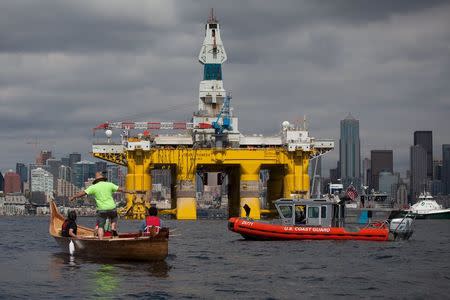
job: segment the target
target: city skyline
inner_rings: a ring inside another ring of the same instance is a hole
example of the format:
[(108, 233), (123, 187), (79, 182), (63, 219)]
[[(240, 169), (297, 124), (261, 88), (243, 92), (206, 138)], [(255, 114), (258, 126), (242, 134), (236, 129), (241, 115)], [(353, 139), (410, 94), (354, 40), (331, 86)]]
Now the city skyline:
[[(450, 89), (447, 84), (450, 78), (449, 33), (450, 3), (443, 1), (409, 1), (394, 5), (389, 1), (377, 1), (373, 9), (353, 3), (287, 1), (280, 5), (276, 3), (239, 3), (239, 14), (235, 9), (237, 2), (227, 1), (214, 6), (218, 18), (223, 26), (222, 34), (229, 58), (223, 68), (225, 85), (232, 91), (234, 112), (239, 118), (240, 130), (245, 133), (275, 134), (284, 120), (294, 121), (307, 115), (311, 136), (339, 140), (339, 121), (350, 111), (360, 122), (361, 158), (368, 157), (372, 149), (392, 149), (394, 154), (394, 170), (404, 174), (409, 167), (409, 152), (413, 132), (419, 130), (433, 130), (433, 149), (439, 149), (450, 141), (449, 132)], [(0, 150), (0, 167), (2, 171), (14, 169), (16, 162), (32, 163), (39, 148), (51, 150), (57, 158), (63, 153), (80, 152), (88, 160), (92, 139), (91, 129), (100, 123), (109, 120), (157, 121), (162, 120), (188, 120), (196, 108), (198, 83), (203, 71), (196, 60), (209, 8), (207, 3), (166, 2), (147, 6), (137, 3), (97, 3), (94, 7), (85, 2), (55, 4), (45, 0), (37, 3), (20, 4), (11, 0), (0, 3), (1, 36), (0, 51), (0, 119), (2, 146)], [(324, 173), (335, 165), (340, 152), (337, 148), (323, 159)], [(441, 159), (441, 151), (435, 151), (435, 159)]]

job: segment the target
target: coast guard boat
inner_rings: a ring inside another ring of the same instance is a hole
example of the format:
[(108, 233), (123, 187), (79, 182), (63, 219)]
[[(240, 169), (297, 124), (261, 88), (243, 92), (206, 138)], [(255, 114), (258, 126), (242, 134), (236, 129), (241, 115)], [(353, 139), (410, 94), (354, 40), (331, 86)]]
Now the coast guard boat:
[(228, 229), (234, 232), (241, 234), (245, 239), (264, 240), (357, 240), (380, 241), (392, 241), (398, 239), (409, 239), (413, 232), (413, 219), (406, 216), (394, 219), (373, 222), (369, 219), (367, 224), (357, 225), (354, 224), (350, 225), (345, 224), (345, 205), (343, 201), (339, 202), (333, 201), (329, 199), (280, 199), (274, 202), (280, 217), (277, 223), (271, 223), (249, 219), (250, 207), (244, 206), (247, 216), (246, 218), (240, 217), (229, 218)]

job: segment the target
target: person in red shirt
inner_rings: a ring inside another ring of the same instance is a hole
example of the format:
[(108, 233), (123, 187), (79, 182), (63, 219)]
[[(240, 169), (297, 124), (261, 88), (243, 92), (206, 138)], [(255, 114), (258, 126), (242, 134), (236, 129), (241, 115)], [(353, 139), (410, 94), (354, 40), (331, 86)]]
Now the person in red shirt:
[(155, 206), (151, 206), (151, 207), (147, 209), (147, 214), (145, 219), (141, 225), (140, 231), (144, 232), (149, 233), (151, 228), (153, 227), (156, 229), (155, 232), (158, 233), (160, 228), (162, 227), (162, 223), (160, 218), (157, 216), (158, 212), (156, 207)]

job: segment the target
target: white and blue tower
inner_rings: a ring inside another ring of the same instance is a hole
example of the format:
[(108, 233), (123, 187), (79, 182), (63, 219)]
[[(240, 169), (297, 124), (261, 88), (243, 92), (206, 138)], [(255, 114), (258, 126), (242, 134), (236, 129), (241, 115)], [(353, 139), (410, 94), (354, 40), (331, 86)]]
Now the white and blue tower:
[(224, 88), (223, 82), (222, 65), (227, 59), (220, 32), (220, 25), (214, 15), (212, 10), (205, 27), (205, 37), (198, 57), (200, 63), (204, 66), (203, 75), (203, 79), (200, 83), (199, 88), (199, 98), (198, 111), (194, 113), (193, 119), (194, 127), (198, 128), (195, 140), (200, 141), (208, 141), (215, 132), (211, 127), (214, 123), (223, 125), (223, 119), (219, 118), (223, 115), (225, 108), (227, 117), (226, 122), (227, 127), (224, 133), (226, 133), (230, 142), (239, 142), (238, 119), (232, 116), (232, 109), (229, 105), (229, 101), (231, 97)]

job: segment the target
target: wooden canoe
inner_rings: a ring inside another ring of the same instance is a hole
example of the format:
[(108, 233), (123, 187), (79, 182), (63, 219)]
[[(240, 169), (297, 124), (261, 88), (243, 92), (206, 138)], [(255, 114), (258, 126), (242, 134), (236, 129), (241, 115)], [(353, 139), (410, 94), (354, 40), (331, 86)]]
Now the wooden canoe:
[(52, 200), (50, 203), (50, 216), (49, 233), (56, 241), (64, 252), (69, 253), (69, 244), (72, 239), (75, 249), (74, 256), (81, 256), (100, 259), (109, 259), (147, 261), (164, 260), (168, 254), (168, 246), (169, 232), (168, 228), (161, 228), (158, 234), (147, 234), (143, 235), (139, 233), (125, 233), (113, 238), (107, 237), (101, 240), (94, 236), (94, 229), (78, 225), (77, 228), (77, 234), (80, 238), (70, 238), (61, 236), (61, 231), (62, 225), (65, 219), (59, 212), (55, 204)]

